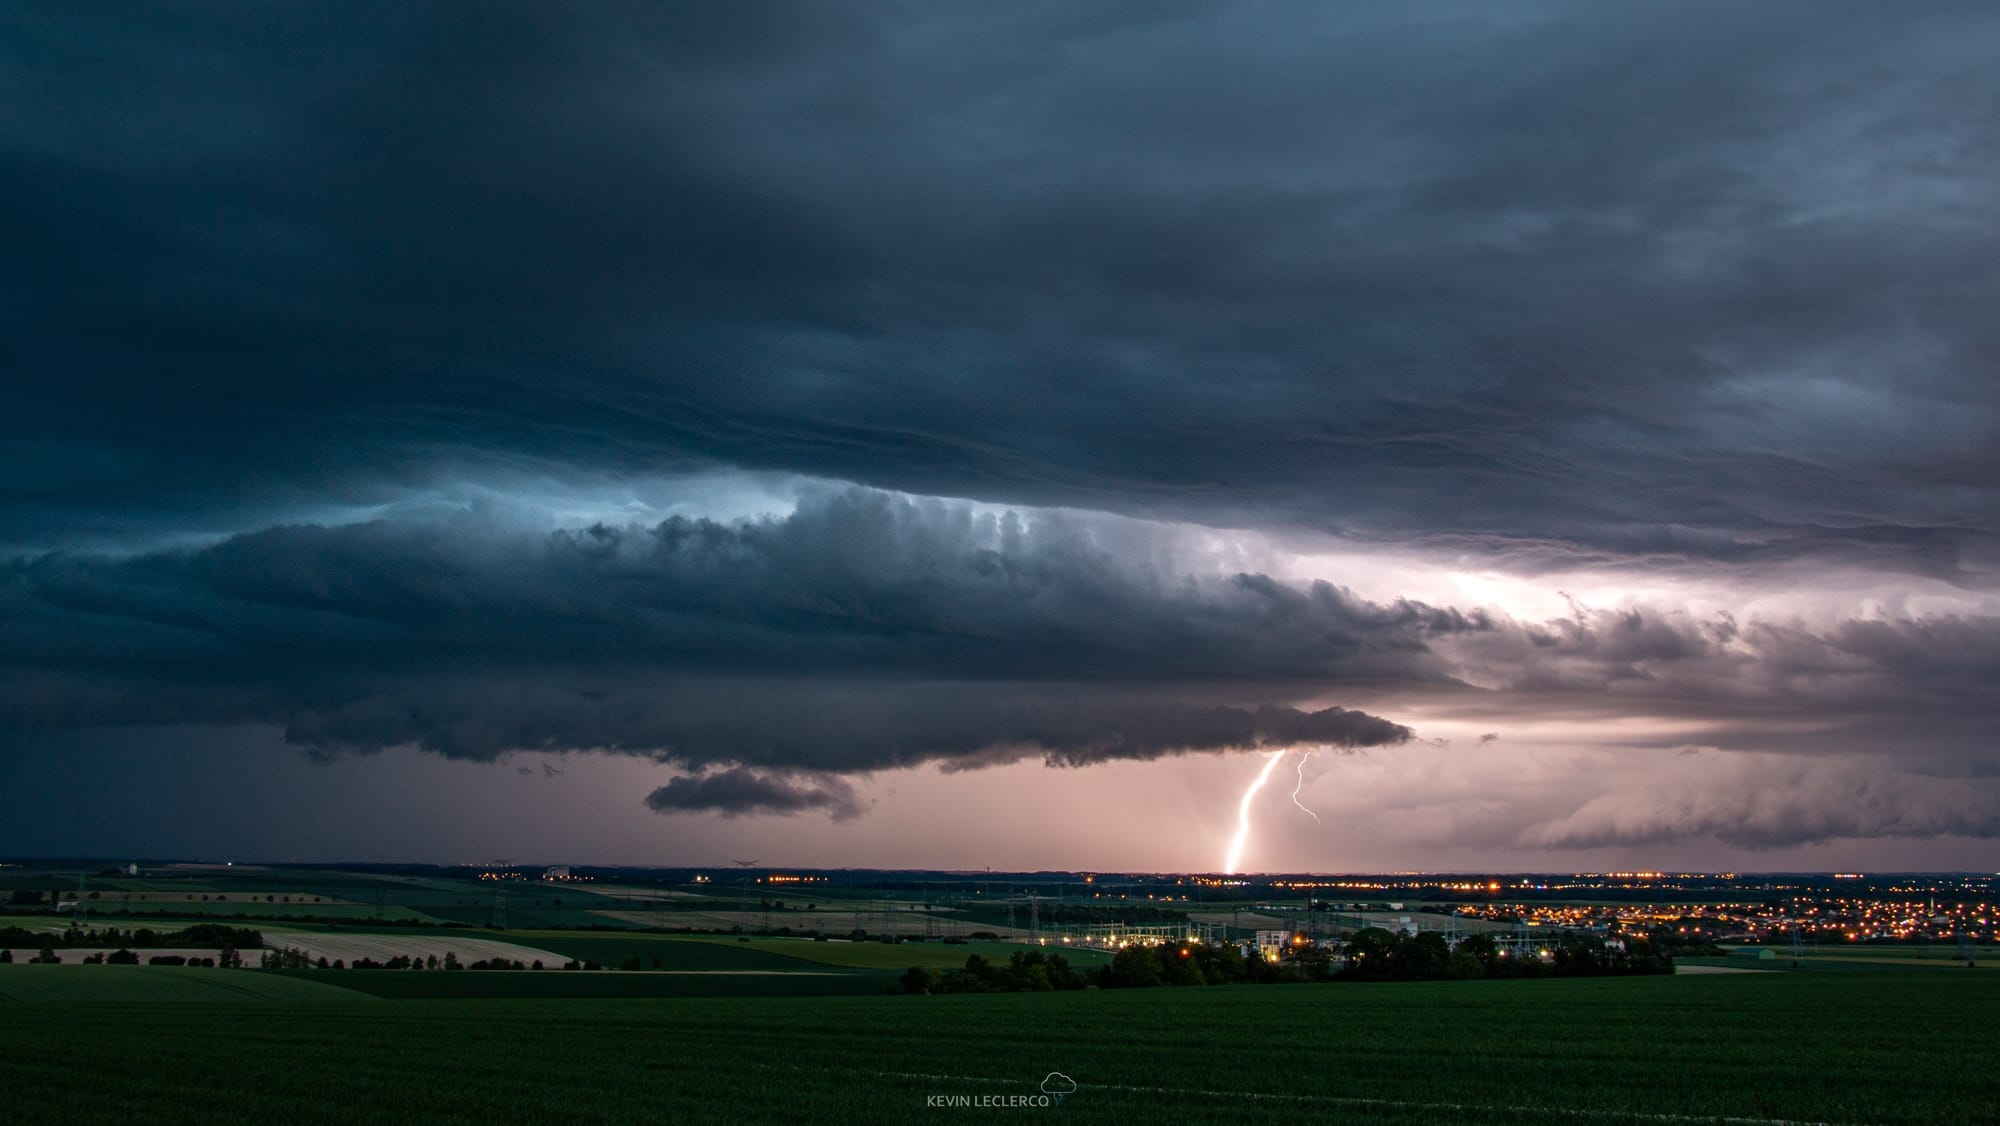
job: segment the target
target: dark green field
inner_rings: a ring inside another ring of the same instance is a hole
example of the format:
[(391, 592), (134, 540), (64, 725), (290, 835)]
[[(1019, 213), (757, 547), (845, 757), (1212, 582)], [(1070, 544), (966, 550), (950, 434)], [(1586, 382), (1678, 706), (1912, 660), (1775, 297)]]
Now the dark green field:
[[(285, 975), (171, 966), (36, 966), (20, 964), (0, 967), (0, 1002), (115, 1002), (231, 1003), (367, 1000), (366, 996), (341, 987), (339, 979), (324, 975)], [(5, 1013), (22, 1011), (9, 1005)]]
[[(729, 936), (689, 936), (640, 933), (613, 934), (536, 930), (516, 930), (493, 936), (614, 968), (637, 956), (645, 969), (686, 970), (821, 970), (831, 967), (901, 971), (915, 965), (941, 969), (960, 967), (974, 952), (996, 962), (1028, 948), (1020, 943), (983, 942), (950, 944), (942, 943), (819, 942), (800, 938), (763, 938), (741, 939)], [(1056, 946), (1049, 948), (1080, 968), (1108, 963), (1110, 955), (1103, 951)]]
[(641, 959), (643, 969), (689, 970), (757, 970), (777, 972), (825, 969), (819, 965), (728, 939), (708, 940), (639, 935), (630, 936), (551, 931), (507, 932), (505, 938), (583, 961), (593, 961), (614, 968), (633, 956)]
[[(262, 1004), (28, 1003), (0, 1006), (0, 1090), (27, 1092), (71, 1122), (210, 1122), (216, 1120), (401, 1123), (771, 1121), (927, 1122), (955, 1116), (1035, 1120), (1051, 1114), (1084, 1121), (1505, 1123), (1686, 1121), (1947, 1123), (1992, 1122), (2000, 1115), (2000, 1076), (1991, 1065), (2000, 970), (1951, 973), (1848, 973), (1143, 990), (1059, 994)], [(1059, 1110), (951, 1111), (925, 1107), (926, 1095), (1032, 1095), (1043, 1076), (1059, 1069), (1082, 1086)], [(548, 980), (667, 981), (672, 975), (546, 973)]]
[(740, 998), (884, 995), (897, 975), (815, 967), (819, 972), (739, 972), (691, 971), (630, 973), (545, 970), (541, 972), (300, 971), (277, 976), (314, 983), (327, 983), (373, 997), (403, 1000), (515, 999), (587, 999)]

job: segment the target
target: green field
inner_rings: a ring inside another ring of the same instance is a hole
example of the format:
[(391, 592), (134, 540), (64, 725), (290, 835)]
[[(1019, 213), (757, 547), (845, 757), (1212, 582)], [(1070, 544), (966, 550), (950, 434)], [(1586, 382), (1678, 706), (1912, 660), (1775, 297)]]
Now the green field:
[[(490, 935), (616, 968), (630, 957), (640, 957), (644, 967), (672, 970), (808, 970), (829, 967), (900, 971), (914, 965), (932, 968), (962, 967), (969, 955), (975, 953), (999, 962), (1028, 947), (1015, 943), (983, 942), (961, 944), (852, 942), (783, 938), (755, 938), (747, 941), (727, 936), (689, 936), (646, 934), (582, 934), (560, 931), (522, 930)], [(1076, 966), (1095, 966), (1109, 961), (1108, 953), (1055, 947)]]
[[(991, 961), (1004, 962), (1015, 952), (1031, 949), (1026, 944), (982, 941), (959, 944), (935, 943), (823, 942), (784, 938), (775, 939), (753, 939), (749, 946), (817, 963), (831, 965), (899, 971), (914, 965), (937, 969), (962, 967), (969, 955), (977, 953)], [(1110, 962), (1108, 952), (1051, 945), (1046, 951), (1063, 955), (1074, 967), (1092, 967)]]
[[(45, 966), (20, 964), (0, 966), (0, 1001), (234, 1003), (366, 1000), (365, 996), (318, 979), (251, 972), (167, 966)], [(3, 1010), (10, 1014), (25, 1011), (10, 1006)]]
[(554, 931), (508, 931), (504, 938), (582, 961), (593, 961), (615, 969), (629, 958), (640, 957), (643, 969), (764, 971), (777, 972), (809, 970), (825, 968), (808, 961), (726, 938), (714, 941), (663, 936), (600, 934)]
[[(1680, 957), (1676, 964), (1691, 966), (1725, 966), (1738, 968), (1790, 972), (1867, 970), (1874, 971), (1922, 970), (1967, 972), (1964, 962), (1958, 959), (1955, 944), (1940, 943), (1929, 946), (1849, 944), (1809, 945), (1804, 951), (1804, 967), (1794, 967), (1789, 948), (1773, 947), (1774, 958), (1766, 960), (1738, 956), (1722, 957)], [(1974, 946), (1974, 961), (1981, 965), (2000, 967), (2000, 950), (1990, 946)]]
[(287, 920), (295, 918), (368, 919), (397, 919), (436, 924), (446, 920), (441, 916), (396, 905), (379, 906), (372, 903), (336, 902), (272, 903), (246, 898), (216, 899), (156, 898), (124, 904), (116, 900), (88, 904), (92, 923), (117, 922), (121, 925), (148, 925), (151, 918), (158, 916), (196, 916), (212, 920), (233, 920), (239, 917), (249, 920)]
[[(0, 1010), (0, 1089), (33, 1092), (70, 1122), (210, 1122), (216, 1117), (309, 1123), (690, 1122), (933, 1122), (960, 1112), (988, 1120), (1037, 1120), (1052, 1113), (1083, 1121), (1429, 1123), (1664, 1122), (1728, 1117), (1743, 1126), (1790, 1122), (1963, 1123), (1996, 1121), (2000, 1080), (1989, 1058), (2000, 973), (1855, 973), (1178, 989), (1051, 994), (627, 1000), (464, 1001), (210, 1006), (132, 1003), (18, 1004)], [(1060, 1110), (946, 1111), (925, 1107), (926, 1095), (1031, 1095), (1052, 1069), (1081, 1084)], [(546, 973), (539, 977), (633, 982), (672, 975)]]
[(846, 971), (776, 973), (693, 971), (629, 973), (549, 970), (540, 972), (305, 971), (295, 975), (300, 979), (361, 992), (373, 997), (400, 1000), (447, 1000), (502, 999), (514, 1000), (815, 997), (838, 996), (879, 996), (888, 993), (897, 975), (887, 973)]

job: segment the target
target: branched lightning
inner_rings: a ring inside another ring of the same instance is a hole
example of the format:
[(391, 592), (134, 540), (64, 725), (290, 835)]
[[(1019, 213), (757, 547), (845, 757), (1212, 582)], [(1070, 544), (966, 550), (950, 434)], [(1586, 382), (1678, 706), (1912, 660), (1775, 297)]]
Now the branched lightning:
[(1224, 866), (1224, 874), (1235, 874), (1240, 866), (1242, 855), (1248, 836), (1251, 805), (1256, 795), (1266, 783), (1273, 770), (1284, 755), (1285, 751), (1277, 751), (1270, 755), (1259, 774), (1244, 793), (1239, 804), (1238, 827)]
[(1303, 768), (1307, 760), (1311, 758), (1315, 752), (1301, 752), (1297, 765), (1297, 782), (1291, 796), (1292, 803), (1313, 818), (1317, 824), (1321, 822), (1316, 813), (1302, 804), (1299, 799), (1299, 793), (1303, 783)]

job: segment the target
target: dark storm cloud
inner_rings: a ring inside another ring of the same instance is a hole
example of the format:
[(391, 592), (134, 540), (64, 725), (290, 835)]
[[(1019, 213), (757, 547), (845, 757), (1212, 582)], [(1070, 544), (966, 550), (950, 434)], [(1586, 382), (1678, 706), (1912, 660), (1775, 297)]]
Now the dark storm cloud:
[(862, 812), (862, 803), (850, 784), (839, 778), (822, 776), (801, 782), (744, 768), (734, 768), (710, 774), (676, 778), (651, 793), (644, 801), (648, 807), (659, 813), (719, 812), (726, 817), (765, 814), (789, 815), (809, 811), (824, 811), (837, 820), (852, 819)]
[(1996, 288), (2000, 243), (1986, 190), (2000, 172), (1990, 10), (1975, 7), (1426, 5), (1332, 11), (1318, 5), (1049, 5), (976, 11), (882, 5), (705, 10), (410, 7), (363, 22), (341, 7), (95, 14), (74, 7), (10, 8), (0, 58), (14, 111), (0, 115), (0, 363), (16, 375), (0, 393), (0, 536), (24, 545), (163, 527), (226, 530), (329, 497), (360, 501), (439, 467), (535, 464), (640, 472), (722, 461), (952, 495), (1320, 528), (1620, 560), (1835, 558), (1978, 584), (1995, 555), (1996, 337), (1979, 296)]
[[(1987, 776), (2000, 634), (1992, 618), (1930, 611), (1812, 621), (1585, 608), (1552, 622), (1356, 593), (1192, 546), (1199, 528), (1258, 529), (1279, 545), (1334, 531), (1367, 548), (1512, 571), (1673, 572), (1705, 581), (1812, 587), (1834, 569), (1990, 589), (2000, 550), (2000, 338), (1984, 298), (2000, 287), (2000, 88), (1990, 62), (2000, 16), (1986, 6), (1471, 4), (1004, 5), (771, 4), (748, 8), (405, 6), (359, 18), (344, 5), (118, 11), (15, 4), (0, 15), (0, 723), (24, 731), (119, 724), (268, 723), (319, 755), (412, 743), (461, 758), (597, 747), (651, 756), (693, 772), (655, 804), (748, 812), (857, 809), (841, 776), (928, 762), (959, 770), (1034, 756), (1057, 765), (1258, 747), (1421, 745), (1402, 708), (1510, 733), (1549, 719), (1628, 721), (1627, 742), (1782, 753), (1805, 764), (1552, 816), (1534, 840), (1558, 848), (1713, 836), (1747, 846), (1827, 837), (1990, 832), (1990, 789), (1949, 782)], [(707, 472), (818, 482), (786, 519), (576, 518), (548, 496), (631, 490)], [(1845, 756), (1880, 763), (1883, 782), (1810, 765)], [(507, 516), (453, 498), (518, 494)], [(1794, 805), (1742, 796), (1792, 786)], [(1180, 532), (1091, 513), (1174, 520)]]
[(476, 518), (265, 529), (201, 548), (126, 557), (53, 553), (0, 566), (0, 618), (11, 640), (0, 718), (21, 727), (208, 722), (281, 723), (290, 742), (325, 753), (413, 744), (458, 757), (489, 759), (511, 750), (617, 749), (698, 767), (735, 762), (782, 770), (859, 771), (935, 761), (964, 768), (1039, 754), (1055, 766), (1266, 746), (1378, 746), (1407, 740), (1407, 728), (1360, 712), (1290, 705), (1344, 679), (1445, 680), (1424, 638), (1479, 627), (1479, 619), (1414, 603), (1374, 604), (1326, 583), (1296, 586), (1251, 573), (1198, 573), (1179, 560), (1171, 529), (1080, 514), (998, 512), (848, 488), (808, 497), (790, 517), (728, 523), (674, 518), (656, 525), (534, 533)]
[(1285, 584), (1258, 573), (1189, 571), (1206, 561), (1178, 559), (1173, 529), (1081, 515), (980, 511), (969, 505), (846, 488), (806, 498), (790, 517), (730, 523), (676, 517), (652, 526), (593, 526), (538, 536), (468, 516), (453, 520), (278, 527), (229, 538), (209, 547), (128, 557), (59, 553), (4, 563), (0, 593), (19, 659), (208, 659), (217, 664), (284, 654), (303, 662), (523, 655), (562, 661), (650, 661), (694, 669), (803, 673), (919, 673), (929, 678), (1050, 678), (1140, 683), (1316, 680), (1342, 677), (1443, 678), (1423, 644), (1425, 636), (1479, 628), (1481, 617), (1404, 601), (1378, 605), (1330, 583)]
[(1665, 844), (1707, 837), (1743, 848), (1761, 850), (1838, 840), (1952, 836), (1982, 839), (2000, 838), (2000, 786), (1993, 778), (1884, 772), (1878, 763), (1852, 759), (1817, 762), (1751, 756), (1741, 761), (1713, 764), (1681, 776), (1648, 780), (1648, 784), (1588, 797), (1572, 811), (1529, 828), (1518, 841), (1533, 847), (1574, 848)]
[(1409, 740), (1407, 727), (1309, 700), (1424, 701), (1436, 714), (1632, 716), (1705, 722), (1714, 745), (1847, 750), (1891, 732), (1910, 761), (1972, 750), (1994, 717), (1989, 674), (2000, 665), (2000, 625), (1987, 616), (1848, 621), (1829, 626), (1576, 605), (1571, 616), (1544, 622), (1363, 599), (1328, 582), (1292, 583), (1221, 567), (1175, 528), (1068, 512), (1002, 511), (849, 488), (807, 496), (790, 517), (532, 532), (477, 517), (266, 529), (203, 547), (125, 557), (51, 553), (0, 567), (0, 618), (11, 640), (0, 717), (16, 727), (251, 721), (284, 725), (289, 741), (324, 753), (410, 744), (486, 760), (511, 750), (619, 749), (699, 767), (723, 764), (840, 772), (937, 762), (967, 768), (1038, 754), (1056, 765), (1263, 746), (1374, 746)]

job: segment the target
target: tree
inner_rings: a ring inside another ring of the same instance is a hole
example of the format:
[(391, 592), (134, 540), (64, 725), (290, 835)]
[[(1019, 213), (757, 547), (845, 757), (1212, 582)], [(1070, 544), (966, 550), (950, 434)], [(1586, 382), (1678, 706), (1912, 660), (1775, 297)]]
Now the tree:
[(1163, 983), (1157, 959), (1150, 948), (1136, 945), (1130, 945), (1120, 949), (1104, 972), (1103, 979), (1105, 986), (1113, 988), (1130, 988), (1158, 986)]
[(1388, 930), (1376, 927), (1368, 927), (1355, 932), (1346, 945), (1343, 951), (1348, 962), (1343, 975), (1362, 980), (1383, 980), (1391, 975), (1393, 968), (1391, 964), (1396, 939)]
[(1462, 948), (1451, 953), (1445, 976), (1455, 979), (1473, 979), (1486, 977), (1486, 965), (1478, 956)]
[(1396, 953), (1398, 976), (1406, 980), (1432, 980), (1444, 977), (1449, 966), (1451, 951), (1442, 936), (1433, 932), (1418, 934), (1399, 943)]
[(1161, 978), (1170, 986), (1197, 986), (1207, 984), (1206, 979), (1199, 965), (1193, 956), (1192, 947), (1167, 944), (1153, 948), (1159, 965)]

